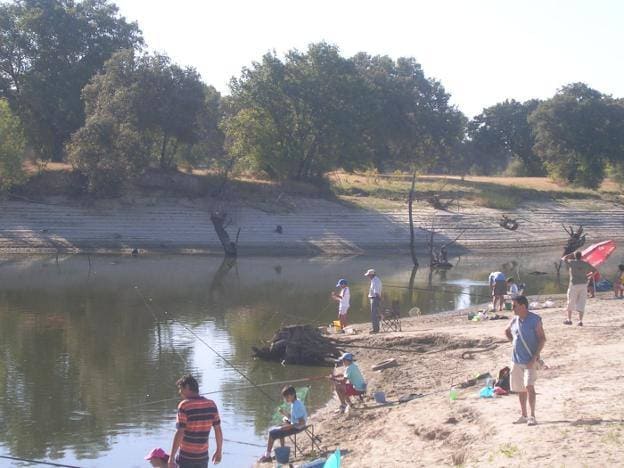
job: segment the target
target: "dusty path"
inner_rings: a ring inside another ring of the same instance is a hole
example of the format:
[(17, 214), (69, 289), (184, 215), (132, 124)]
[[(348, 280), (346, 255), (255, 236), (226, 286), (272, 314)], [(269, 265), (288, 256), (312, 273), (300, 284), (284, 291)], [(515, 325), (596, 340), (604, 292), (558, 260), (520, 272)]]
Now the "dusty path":
[[(383, 390), (391, 402), (408, 393), (422, 393), (427, 395), (401, 405), (379, 406), (369, 399), (365, 406), (359, 405), (348, 415), (335, 416), (336, 400), (312, 417), (313, 421), (326, 449), (339, 448), (345, 452), (343, 460), (346, 467), (451, 466), (494, 466), (498, 467), (559, 466), (571, 467), (624, 466), (624, 303), (606, 294), (590, 301), (584, 327), (562, 325), (562, 299), (556, 300), (556, 307), (539, 311), (543, 318), (547, 341), (543, 356), (550, 368), (542, 372), (536, 384), (538, 427), (511, 425), (519, 413), (517, 397), (513, 395), (491, 399), (478, 399), (479, 385), (459, 391), (459, 398), (451, 403), (448, 390), (450, 386), (483, 372), (495, 373), (510, 362), (510, 344), (500, 342), (507, 324), (505, 320), (474, 323), (466, 320), (465, 314), (415, 318), (404, 321), (403, 333), (385, 333), (372, 337), (365, 333), (367, 326), (358, 326), (364, 332), (355, 338), (344, 337), (354, 345), (389, 347), (384, 351), (344, 346), (354, 353), (369, 382), (370, 391)], [(401, 364), (397, 367), (377, 372), (370, 371), (372, 364), (390, 357), (396, 358)], [(482, 349), (497, 344), (495, 349), (474, 354), (472, 359), (461, 359), (462, 352), (468, 349)], [(417, 354), (392, 349), (418, 349)]]
[[(210, 212), (217, 208), (229, 212), (232, 217), (230, 232), (234, 235), (240, 226), (240, 249), (242, 253), (277, 255), (355, 254), (373, 251), (388, 253), (407, 253), (409, 235), (407, 210), (381, 211), (360, 209), (325, 200), (285, 195), (278, 200), (259, 200), (256, 207), (231, 205), (217, 206), (210, 198), (138, 198), (131, 200), (101, 200), (87, 206), (62, 198), (47, 199), (44, 203), (31, 203), (23, 201), (0, 201), (0, 253), (101, 252), (128, 252), (132, 250), (184, 253), (203, 252), (220, 254), (222, 250), (209, 219)], [(455, 238), (460, 232), (465, 231), (458, 245), (473, 249), (486, 248), (545, 247), (560, 246), (567, 238), (561, 227), (562, 223), (584, 225), (590, 241), (623, 238), (624, 210), (621, 206), (605, 202), (576, 200), (564, 203), (527, 204), (514, 212), (513, 216), (520, 218), (520, 230), (513, 232), (505, 230), (497, 225), (501, 212), (485, 208), (467, 208), (459, 212), (440, 212), (421, 204), (416, 208), (415, 226), (430, 228), (434, 213), (438, 242)], [(417, 229), (417, 242), (422, 248), (429, 238), (424, 230)], [(278, 225), (282, 226), (282, 233), (275, 232)]]

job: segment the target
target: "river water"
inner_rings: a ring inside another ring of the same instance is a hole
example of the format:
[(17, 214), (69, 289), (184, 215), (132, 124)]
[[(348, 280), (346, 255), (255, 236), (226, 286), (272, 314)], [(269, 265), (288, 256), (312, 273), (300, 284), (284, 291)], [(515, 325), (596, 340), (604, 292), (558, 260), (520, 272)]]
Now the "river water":
[[(266, 430), (279, 399), (280, 385), (262, 387), (275, 398), (269, 400), (202, 342), (209, 344), (252, 381), (259, 384), (325, 375), (329, 369), (268, 363), (251, 359), (251, 347), (269, 338), (281, 324), (298, 323), (327, 324), (336, 317), (336, 306), (328, 297), (339, 278), (347, 278), (351, 283), (352, 305), (349, 316), (352, 322), (366, 322), (369, 316), (366, 302), (367, 282), (362, 275), (367, 268), (375, 267), (384, 283), (385, 300), (399, 300), (404, 315), (417, 306), (422, 313), (434, 313), (485, 302), (487, 293), (486, 279), (491, 270), (502, 270), (527, 284), (529, 293), (555, 294), (565, 291), (567, 272), (558, 281), (553, 264), (560, 252), (454, 257), (451, 271), (431, 273), (426, 267), (417, 271), (412, 291), (408, 288), (412, 267), (408, 257), (296, 258), (242, 258), (232, 264), (213, 257), (173, 256), (131, 258), (114, 256), (31, 257), (4, 257), (0, 264), (0, 454), (87, 467), (145, 467), (144, 456), (155, 446), (169, 450), (174, 430), (177, 395), (174, 381), (189, 371), (200, 378), (201, 393), (209, 392), (220, 409), (225, 439), (223, 467), (247, 467), (262, 453)], [(310, 381), (309, 411), (322, 406), (332, 397), (326, 381)], [(620, 258), (614, 256), (602, 270), (611, 277)], [(23, 464), (0, 459), (0, 466), (30, 466)]]

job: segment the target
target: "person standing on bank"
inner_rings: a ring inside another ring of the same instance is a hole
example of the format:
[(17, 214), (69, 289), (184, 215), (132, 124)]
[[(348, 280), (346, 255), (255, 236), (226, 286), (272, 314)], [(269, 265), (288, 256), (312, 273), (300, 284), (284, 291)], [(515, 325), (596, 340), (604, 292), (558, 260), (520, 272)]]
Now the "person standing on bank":
[(578, 326), (582, 326), (584, 313), (587, 297), (587, 288), (588, 278), (597, 272), (596, 268), (583, 260), (581, 251), (576, 252), (565, 256), (561, 259), (568, 265), (570, 280), (567, 295), (568, 304), (567, 305), (567, 318), (563, 323), (566, 325), (572, 325), (571, 319), (573, 310), (578, 311), (579, 317)]
[(381, 299), (382, 289), (382, 283), (380, 279), (376, 274), (375, 269), (368, 269), (364, 275), (370, 279), (370, 284), (368, 297), (370, 302), (371, 316), (372, 329), (370, 333), (379, 333), (379, 319)]
[(212, 458), (213, 464), (218, 464), (222, 458), (223, 437), (218, 410), (214, 402), (199, 395), (198, 381), (190, 375), (186, 375), (177, 381), (178, 390), (183, 399), (179, 404), (176, 421), (177, 430), (174, 436), (171, 452), (168, 464), (170, 468), (207, 468), (209, 460), (209, 447), (208, 440), (211, 429), (215, 429), (216, 449)]
[[(536, 399), (535, 384), (537, 377), (540, 360), (540, 354), (545, 344), (546, 340), (541, 317), (528, 310), (528, 299), (524, 296), (518, 296), (513, 299), (513, 307), (514, 315), (505, 331), (505, 335), (512, 343), (512, 367), (510, 375), (510, 383), (511, 391), (518, 393), (521, 410), (521, 415), (513, 424), (525, 424), (532, 426), (537, 424), (535, 416)], [(530, 417), (527, 413), (527, 399), (530, 407)]]
[(334, 291), (332, 291), (332, 298), (339, 303), (338, 312), (338, 316), (341, 326), (342, 331), (347, 325), (347, 313), (350, 306), (350, 290), (346, 279), (340, 279), (335, 287), (340, 288), (340, 292), (338, 294)]

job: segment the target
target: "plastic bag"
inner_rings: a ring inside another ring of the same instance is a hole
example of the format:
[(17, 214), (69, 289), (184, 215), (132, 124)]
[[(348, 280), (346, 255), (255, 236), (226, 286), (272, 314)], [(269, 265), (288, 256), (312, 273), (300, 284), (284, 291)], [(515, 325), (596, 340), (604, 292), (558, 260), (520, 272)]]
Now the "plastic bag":
[(492, 398), (494, 394), (494, 389), (491, 387), (485, 387), (483, 388), (482, 388), (479, 394), (480, 397), (483, 398)]

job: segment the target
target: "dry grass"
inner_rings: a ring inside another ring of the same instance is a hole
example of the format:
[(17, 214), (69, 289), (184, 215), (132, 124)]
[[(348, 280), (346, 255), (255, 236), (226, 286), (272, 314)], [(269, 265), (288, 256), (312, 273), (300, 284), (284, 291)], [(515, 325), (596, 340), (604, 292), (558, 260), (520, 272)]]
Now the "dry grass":
[[(612, 199), (621, 193), (619, 186), (611, 181), (605, 181), (599, 190), (594, 190), (560, 185), (547, 178), (541, 177), (486, 177), (468, 176), (464, 178), (457, 176), (427, 175), (417, 177), (416, 188), (416, 195), (419, 199), (437, 192), (442, 197), (460, 199), (462, 203), (502, 210), (511, 210), (523, 203), (532, 201), (543, 202), (570, 199), (586, 199), (591, 200)], [(410, 188), (411, 178), (408, 174), (381, 175), (373, 173), (348, 174), (343, 172), (336, 172), (329, 175), (332, 188), (335, 194), (351, 203), (368, 208), (375, 208), (380, 206), (397, 208), (404, 205)]]

